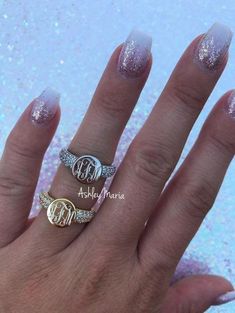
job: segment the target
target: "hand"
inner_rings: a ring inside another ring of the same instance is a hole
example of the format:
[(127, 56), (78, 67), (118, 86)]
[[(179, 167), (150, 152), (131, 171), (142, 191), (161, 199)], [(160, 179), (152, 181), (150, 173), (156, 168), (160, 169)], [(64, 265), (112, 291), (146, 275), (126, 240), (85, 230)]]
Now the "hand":
[[(176, 313), (203, 312), (212, 304), (225, 302), (225, 298), (217, 298), (233, 289), (230, 283), (222, 278), (214, 276), (196, 276), (185, 279), (171, 286), (170, 281), (180, 258), (212, 205), (234, 153), (235, 143), (235, 93), (229, 92), (220, 99), (208, 118), (195, 145), (177, 172), (164, 188), (178, 161), (185, 142), (194, 123), (226, 65), (231, 34), (228, 28), (216, 23), (205, 36), (200, 36), (191, 43), (181, 58), (145, 124), (131, 144), (124, 159), (119, 168), (110, 188), (112, 194), (124, 194), (124, 200), (106, 198), (95, 217), (85, 228), (83, 224), (74, 224), (66, 228), (55, 227), (48, 223), (46, 210), (42, 210), (30, 226), (28, 219), (43, 157), (56, 129), (60, 115), (58, 94), (49, 89), (33, 101), (25, 111), (8, 137), (0, 165), (0, 312), (5, 313), (79, 313), (148, 313)], [(92, 154), (106, 164), (111, 164), (120, 138), (147, 78), (151, 65), (151, 39), (138, 31), (132, 33), (124, 45), (117, 48), (113, 54), (102, 77), (87, 113), (69, 148), (75, 155)], [(103, 180), (91, 185), (80, 184), (71, 174), (70, 170), (61, 163), (49, 192), (53, 198), (67, 198), (82, 209), (90, 209), (96, 200), (77, 198), (80, 187), (84, 192), (94, 186), (98, 193), (102, 190)]]

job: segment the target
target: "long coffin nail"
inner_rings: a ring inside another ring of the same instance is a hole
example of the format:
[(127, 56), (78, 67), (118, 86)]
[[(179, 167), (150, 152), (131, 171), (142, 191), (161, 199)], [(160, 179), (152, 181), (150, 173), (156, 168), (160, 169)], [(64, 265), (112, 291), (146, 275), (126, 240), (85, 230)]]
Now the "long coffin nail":
[(201, 65), (211, 70), (215, 69), (221, 62), (226, 54), (228, 50), (233, 36), (232, 31), (228, 27), (224, 25), (219, 23), (215, 23), (208, 31), (203, 37), (199, 43), (196, 53), (195, 60)]
[(151, 37), (142, 32), (137, 30), (133, 30), (128, 37), (121, 50), (118, 63), (118, 70), (124, 77), (129, 78), (136, 78), (142, 75), (146, 68), (151, 54), (152, 41)]
[(50, 88), (46, 88), (42, 93), (42, 94), (33, 101), (33, 106), (31, 114), (32, 121), (37, 124), (47, 124), (55, 115), (59, 105), (60, 98), (60, 94), (56, 91)]
[(214, 305), (220, 305), (225, 304), (230, 302), (235, 301), (235, 291), (230, 291), (232, 292), (228, 292), (218, 297), (213, 304)]
[(231, 91), (230, 97), (229, 95), (227, 102), (225, 106), (225, 112), (230, 116), (233, 118), (235, 118), (235, 89), (232, 93)]

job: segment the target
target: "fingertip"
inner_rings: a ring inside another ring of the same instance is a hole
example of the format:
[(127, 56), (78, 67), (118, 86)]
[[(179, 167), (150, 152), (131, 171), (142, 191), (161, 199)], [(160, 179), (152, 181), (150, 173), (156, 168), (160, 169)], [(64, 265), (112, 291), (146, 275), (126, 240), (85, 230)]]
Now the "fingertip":
[(211, 306), (216, 304), (220, 299), (221, 305), (223, 300), (230, 299), (234, 297), (234, 293), (230, 294), (234, 289), (231, 283), (226, 279), (220, 276), (214, 275), (195, 275), (190, 277), (185, 278), (178, 282), (170, 288), (170, 292), (168, 294), (167, 300), (164, 306), (163, 312), (165, 313), (170, 312), (169, 308), (175, 307), (181, 308), (180, 312), (184, 313), (191, 311), (191, 308), (193, 308), (198, 312), (203, 312)]
[(139, 31), (132, 31), (125, 42), (116, 47), (116, 48), (112, 54), (105, 72), (110, 74), (113, 73), (117, 78), (122, 80), (124, 79), (132, 84), (132, 81), (136, 82), (136, 80), (142, 81), (147, 79), (152, 63), (152, 57), (151, 50), (152, 42), (151, 37)]
[(214, 23), (209, 29), (202, 37), (197, 46), (195, 53), (194, 62), (200, 67), (211, 72), (215, 71), (221, 68), (227, 58), (227, 54), (230, 46), (233, 35), (229, 27), (220, 23)]
[(33, 124), (39, 126), (45, 126), (49, 124), (55, 119), (57, 121), (60, 116), (60, 94), (56, 91), (53, 89), (48, 87), (36, 98), (32, 101), (31, 106), (31, 108), (30, 117)]

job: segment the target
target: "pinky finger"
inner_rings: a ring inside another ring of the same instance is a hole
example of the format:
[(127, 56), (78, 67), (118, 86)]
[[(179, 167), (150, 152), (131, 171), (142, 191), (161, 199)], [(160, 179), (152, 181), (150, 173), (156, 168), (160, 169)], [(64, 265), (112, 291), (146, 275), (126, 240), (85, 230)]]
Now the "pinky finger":
[(60, 113), (59, 104), (59, 94), (48, 88), (28, 106), (11, 132), (7, 140), (0, 164), (0, 248), (8, 244), (18, 237), (27, 226), (28, 216), (30, 211), (35, 190), (38, 180), (39, 173), (44, 155), (53, 136), (59, 122)]
[(217, 299), (221, 299), (221, 295), (233, 294), (233, 287), (230, 282), (223, 278), (218, 276), (208, 275), (193, 275), (195, 276), (188, 277), (180, 281), (175, 284), (169, 289), (162, 308), (162, 313), (169, 313), (167, 312), (175, 313), (177, 312), (182, 313), (186, 313), (193, 312), (202, 313), (206, 311), (210, 306), (217, 304)]

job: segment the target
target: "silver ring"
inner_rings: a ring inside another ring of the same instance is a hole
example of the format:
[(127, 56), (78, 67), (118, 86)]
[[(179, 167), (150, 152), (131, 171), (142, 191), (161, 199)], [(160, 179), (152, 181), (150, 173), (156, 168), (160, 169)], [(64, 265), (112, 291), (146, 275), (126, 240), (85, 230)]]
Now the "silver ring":
[(114, 175), (116, 171), (116, 167), (113, 165), (103, 165), (96, 157), (89, 155), (84, 155), (79, 157), (73, 154), (67, 149), (61, 149), (59, 156), (61, 161), (64, 165), (72, 170), (72, 175), (79, 181), (84, 184), (89, 184), (99, 180), (102, 176), (104, 178), (108, 178)]

